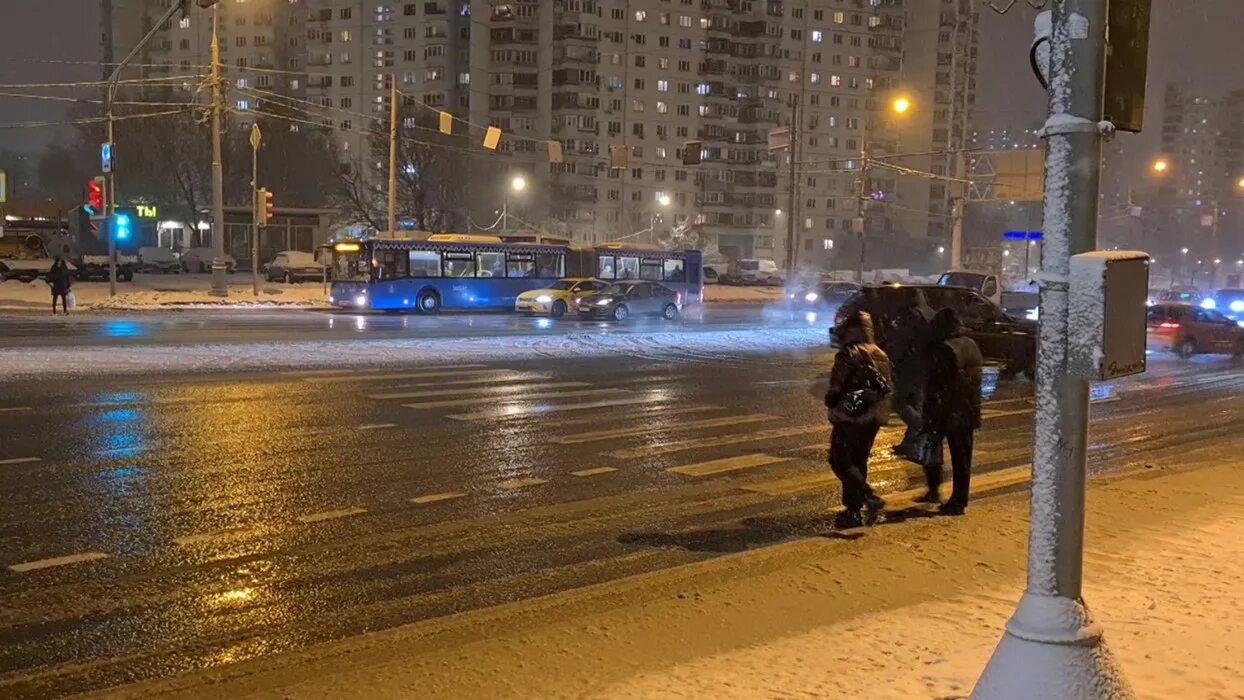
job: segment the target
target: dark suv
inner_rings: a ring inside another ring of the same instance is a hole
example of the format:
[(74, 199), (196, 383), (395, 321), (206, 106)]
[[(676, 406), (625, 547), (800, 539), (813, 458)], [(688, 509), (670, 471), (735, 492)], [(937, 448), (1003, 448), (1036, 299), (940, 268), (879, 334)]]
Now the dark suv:
[(1037, 323), (1011, 317), (982, 295), (971, 289), (931, 285), (878, 285), (866, 287), (841, 306), (838, 312), (838, 320), (861, 309), (872, 316), (878, 342), (884, 347), (887, 333), (893, 328), (900, 311), (912, 303), (917, 289), (922, 290), (929, 305), (936, 311), (946, 308), (955, 308), (967, 329), (967, 334), (976, 341), (986, 359), (1003, 364), (1003, 376), (1013, 376), (1021, 372), (1031, 377), (1035, 371), (1037, 336)]

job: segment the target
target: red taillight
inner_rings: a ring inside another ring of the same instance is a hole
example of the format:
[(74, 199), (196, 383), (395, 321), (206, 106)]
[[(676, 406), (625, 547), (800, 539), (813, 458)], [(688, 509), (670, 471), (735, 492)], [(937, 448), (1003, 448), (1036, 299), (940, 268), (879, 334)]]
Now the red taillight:
[(1158, 328), (1165, 329), (1176, 329), (1180, 327), (1180, 324), (1176, 322), (1163, 322), (1158, 325)]

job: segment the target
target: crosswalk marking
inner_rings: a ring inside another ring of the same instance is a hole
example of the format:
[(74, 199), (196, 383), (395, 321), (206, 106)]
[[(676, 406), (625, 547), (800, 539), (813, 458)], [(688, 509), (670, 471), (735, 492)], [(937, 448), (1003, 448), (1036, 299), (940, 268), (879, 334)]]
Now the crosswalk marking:
[(517, 394), (527, 391), (542, 391), (554, 389), (584, 387), (592, 385), (586, 382), (569, 381), (565, 382), (512, 384), (496, 386), (487, 386), (407, 392), (396, 392), (367, 395), (368, 399), (379, 400), (410, 399), (427, 397), (458, 396), (477, 394)]
[(358, 507), (353, 507), (342, 509), (300, 516), (295, 519), (302, 523), (307, 524), (342, 518), (367, 513), (366, 509)]
[(21, 563), (11, 565), (7, 568), (15, 572), (21, 573), (71, 564), (87, 562), (107, 558), (106, 554), (98, 552), (87, 552), (78, 554)]
[(761, 414), (723, 417), (658, 426), (646, 426), (578, 433), (574, 435), (555, 437), (550, 442), (563, 445), (578, 444), (614, 438), (646, 435), (656, 431), (693, 430), (693, 429), (723, 427), (775, 420), (776, 416)]
[(40, 462), (42, 458), (36, 457), (24, 457), (22, 458), (13, 458), (0, 460), (0, 465), (8, 465), (28, 463)]
[(518, 479), (501, 482), (498, 487), (503, 490), (516, 490), (549, 483), (547, 479), (532, 477), (528, 478)]
[(789, 461), (789, 457), (781, 457), (763, 454), (754, 454), (713, 460), (669, 468), (665, 471), (690, 476), (705, 476), (714, 474), (739, 470)]
[(536, 373), (513, 372), (499, 369), (497, 376), (482, 376), (450, 381), (420, 382), (394, 385), (394, 389), (405, 389), (425, 387), (452, 386), (463, 386), (501, 382), (532, 381), (547, 379), (548, 375)]
[(32, 410), (31, 407), (4, 407), (0, 409), (0, 413), (21, 412), (28, 411)]
[(388, 423), (381, 424), (367, 424), (358, 426), (357, 430), (364, 431), (368, 431), (386, 429), (398, 427), (396, 424)]
[[(769, 481), (741, 486), (741, 490), (777, 497), (787, 496), (810, 490), (821, 490), (837, 484), (837, 480), (826, 466), (822, 466), (815, 472), (785, 477)], [(885, 464), (869, 467), (868, 481), (874, 485), (887, 480), (900, 478), (905, 484), (908, 474), (919, 468), (903, 462), (892, 461)]]
[[(535, 414), (556, 413), (610, 407), (625, 406), (656, 401), (654, 398), (645, 396), (559, 405), (551, 405), (543, 404), (531, 406), (504, 406), (484, 411), (464, 414), (454, 414), (446, 416), (452, 420), (465, 421), (505, 418), (524, 416)], [(561, 394), (565, 396), (570, 394)]]
[[(464, 366), (460, 369), (431, 370), (423, 371), (351, 376), (311, 377), (302, 379), (303, 381), (312, 382), (341, 383), (371, 381), (385, 381), (411, 379), (427, 379), (450, 376), (463, 376), (494, 375), (507, 371), (496, 369), (487, 369), (480, 365)], [(476, 367), (480, 369), (470, 369), (466, 367)]]
[(460, 492), (444, 492), (446, 493), (431, 494), (410, 498), (408, 502), (419, 505), (451, 500), (463, 497), (467, 494)]
[(501, 369), (489, 370), (484, 364), (455, 364), (451, 365), (429, 366), (411, 372), (374, 374), (354, 369), (299, 370), (277, 373), (281, 376), (299, 378), (308, 381), (341, 382), (379, 380), (397, 378), (414, 378), (442, 376), (446, 374), (467, 374), (480, 372), (462, 372), (458, 370), (506, 371)]
[(578, 397), (614, 395), (630, 392), (626, 390), (609, 388), (611, 389), (595, 389), (565, 392), (540, 392), (509, 396), (497, 396), (493, 395), (462, 399), (409, 403), (401, 404), (405, 408), (418, 409), (470, 406), (476, 405), (495, 404), (501, 402), (510, 402)]
[[(659, 416), (663, 417), (713, 411), (725, 410), (722, 406), (710, 405), (694, 405), (690, 406), (655, 406), (648, 409), (638, 410), (629, 416), (636, 418), (643, 418), (651, 416)], [(558, 420), (558, 425), (565, 426), (587, 424), (595, 424), (599, 422), (599, 416), (586, 416), (574, 418), (562, 418)]]
[(633, 459), (647, 456), (669, 454), (700, 448), (762, 441), (828, 431), (828, 425), (824, 424), (789, 427), (723, 436), (700, 438), (652, 444), (636, 448), (619, 450), (608, 453), (608, 456), (619, 459)]
[(611, 467), (601, 467), (597, 468), (589, 469), (571, 472), (571, 475), (578, 477), (587, 477), (601, 475), (618, 471), (618, 469)]
[(182, 546), (197, 544), (222, 538), (255, 532), (253, 528), (245, 526), (238, 526), (215, 531), (184, 536), (173, 539), (173, 543)]

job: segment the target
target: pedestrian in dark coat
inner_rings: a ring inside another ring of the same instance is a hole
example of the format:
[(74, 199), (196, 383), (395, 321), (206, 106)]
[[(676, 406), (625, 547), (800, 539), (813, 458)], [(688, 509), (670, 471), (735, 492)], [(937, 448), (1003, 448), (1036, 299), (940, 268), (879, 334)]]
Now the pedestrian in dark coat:
[(884, 349), (893, 364), (894, 384), (891, 401), (892, 409), (904, 421), (906, 428), (903, 438), (893, 449), (894, 454), (912, 458), (914, 442), (922, 427), (921, 414), (927, 377), (927, 351), (931, 339), (930, 324), (935, 312), (928, 304), (923, 290), (914, 287), (905, 306), (887, 320), (884, 336)]
[(966, 336), (958, 315), (952, 308), (937, 312), (931, 324), (931, 341), (928, 352), (928, 374), (923, 409), (924, 429), (935, 441), (937, 457), (926, 462), (926, 475), (929, 492), (925, 500), (938, 501), (942, 478), (941, 439), (945, 438), (950, 450), (953, 475), (952, 497), (939, 509), (945, 514), (962, 515), (968, 503), (969, 495), (974, 434), (981, 426), (981, 393), (983, 357), (975, 341)]
[(890, 362), (883, 350), (875, 344), (871, 317), (866, 312), (856, 312), (845, 319), (833, 332), (839, 347), (830, 375), (825, 401), (832, 427), (829, 454), (830, 468), (841, 483), (843, 511), (837, 518), (838, 527), (856, 527), (864, 523), (862, 509), (874, 514), (884, 508), (884, 501), (875, 494), (867, 483), (868, 460), (878, 431), (888, 419), (887, 397), (892, 382)]
[(46, 276), (47, 283), (51, 286), (53, 316), (56, 314), (57, 303), (58, 297), (66, 315), (69, 311), (67, 300), (72, 284), (71, 275), (66, 262), (58, 256)]

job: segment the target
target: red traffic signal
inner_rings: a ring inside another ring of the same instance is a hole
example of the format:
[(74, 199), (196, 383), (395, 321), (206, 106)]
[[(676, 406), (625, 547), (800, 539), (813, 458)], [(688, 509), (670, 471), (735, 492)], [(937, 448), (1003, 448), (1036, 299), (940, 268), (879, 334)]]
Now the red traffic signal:
[(87, 183), (87, 203), (85, 209), (92, 219), (101, 219), (108, 215), (108, 201), (106, 179), (102, 176), (97, 176)]

